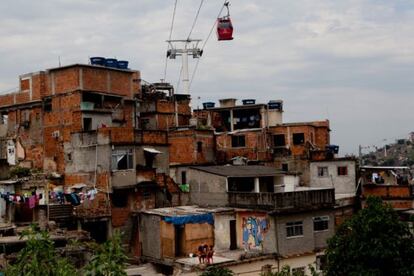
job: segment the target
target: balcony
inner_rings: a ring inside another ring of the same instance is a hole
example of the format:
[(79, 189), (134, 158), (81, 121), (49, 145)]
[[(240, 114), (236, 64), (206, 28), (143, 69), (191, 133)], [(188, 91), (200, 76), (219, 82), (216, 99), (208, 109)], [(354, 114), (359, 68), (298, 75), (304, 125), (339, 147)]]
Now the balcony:
[(308, 209), (306, 210), (312, 209), (329, 208), (334, 206), (335, 202), (334, 193), (334, 189), (310, 189), (306, 190), (278, 193), (263, 193), (241, 192), (228, 192), (228, 202), (230, 207), (259, 209), (268, 210), (272, 210), (276, 212), (293, 212), (299, 210)]

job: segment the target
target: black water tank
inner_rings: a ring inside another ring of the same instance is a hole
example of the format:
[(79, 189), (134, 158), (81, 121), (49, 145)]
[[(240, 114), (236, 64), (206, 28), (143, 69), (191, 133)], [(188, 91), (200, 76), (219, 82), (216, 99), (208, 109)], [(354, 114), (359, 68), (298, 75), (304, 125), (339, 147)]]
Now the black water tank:
[(255, 104), (256, 100), (255, 102), (255, 99), (246, 99), (242, 100), (243, 105), (250, 105)]

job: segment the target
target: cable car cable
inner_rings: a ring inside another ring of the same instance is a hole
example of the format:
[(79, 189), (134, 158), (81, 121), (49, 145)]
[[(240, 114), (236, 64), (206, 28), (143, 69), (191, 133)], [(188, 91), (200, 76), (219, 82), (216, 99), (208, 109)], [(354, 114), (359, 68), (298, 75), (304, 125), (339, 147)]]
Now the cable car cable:
[[(209, 33), (201, 48), (202, 52), (205, 47), (217, 23), (217, 20), (215, 19), (214, 23), (211, 28)], [(194, 77), (198, 68), (198, 66), (201, 58), (202, 57), (198, 58), (193, 71), (192, 74), (191, 79), (189, 85), (191, 87)], [(228, 0), (225, 0), (216, 18), (219, 18), (224, 8), (228, 2)]]
[[(171, 23), (169, 35), (169, 40), (171, 40), (172, 34), (174, 23), (176, 11), (177, 4), (178, 0), (175, 0), (173, 12)], [(167, 55), (165, 59), (164, 76), (164, 81), (166, 80), (167, 70), (168, 58)], [(167, 52), (169, 48), (169, 44), (167, 47)]]
[(204, 0), (201, 0), (200, 3), (200, 4), (195, 17), (191, 28), (189, 33), (187, 37), (187, 39), (190, 39), (190, 36), (196, 24), (196, 22), (198, 18), (201, 8), (203, 4)]

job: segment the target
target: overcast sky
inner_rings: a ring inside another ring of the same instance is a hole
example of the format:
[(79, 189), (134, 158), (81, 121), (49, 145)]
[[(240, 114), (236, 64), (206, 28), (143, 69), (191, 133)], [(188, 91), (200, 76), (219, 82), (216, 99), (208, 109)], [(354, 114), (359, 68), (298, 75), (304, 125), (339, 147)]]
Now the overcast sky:
[[(233, 0), (230, 7), (234, 28), (234, 41), (218, 42), (214, 33), (207, 43), (191, 88), (193, 106), (205, 101), (216, 101), (223, 97), (255, 98), (260, 102), (277, 99), (284, 100), (284, 121), (288, 122), (330, 119), (332, 143), (339, 144), (341, 154), (356, 152), (358, 145), (381, 145), (386, 138), (391, 143), (396, 137), (404, 137), (414, 129), (414, 94), (412, 90), (414, 82), (414, 0), (374, 0), (370, 1), (358, 0), (327, 1), (309, 0), (282, 1), (271, 0), (265, 1)], [(18, 75), (58, 66), (58, 56), (63, 65), (88, 62), (89, 56), (103, 56), (129, 60), (131, 68), (141, 70), (143, 80), (154, 82), (163, 79), (166, 45), (175, 0), (44, 0), (40, 1), (2, 0), (0, 8), (0, 92), (4, 93), (17, 87)], [(172, 35), (172, 39), (185, 39), (188, 35), (200, 0), (178, 0), (175, 23)], [(223, 0), (205, 0), (191, 38), (205, 39), (222, 5)], [(181, 63), (179, 59), (168, 61), (167, 80), (176, 86)], [(190, 57), (190, 73), (196, 63)]]

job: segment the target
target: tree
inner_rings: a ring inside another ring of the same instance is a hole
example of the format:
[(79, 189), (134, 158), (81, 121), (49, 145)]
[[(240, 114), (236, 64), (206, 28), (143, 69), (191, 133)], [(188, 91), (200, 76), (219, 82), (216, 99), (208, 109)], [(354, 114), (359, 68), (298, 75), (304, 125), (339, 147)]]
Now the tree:
[(32, 225), (30, 228), (22, 233), (21, 238), (27, 238), (26, 246), (18, 254), (15, 263), (8, 266), (6, 270), (6, 275), (22, 275), (41, 276), (46, 275), (55, 276), (68, 276), (77, 275), (76, 269), (70, 264), (68, 260), (56, 254), (53, 241), (50, 238), (49, 234), (45, 231), (38, 231), (36, 225)]
[(370, 196), (367, 200), (367, 206), (341, 225), (333, 238), (328, 241), (328, 248), (326, 252), (327, 260), (327, 275), (413, 275), (414, 267), (414, 263), (411, 258), (414, 256), (414, 240), (412, 235), (409, 231), (407, 224), (400, 221), (398, 215), (389, 205), (385, 205), (380, 198)]
[(95, 253), (89, 263), (84, 269), (85, 275), (98, 276), (115, 276), (127, 275), (125, 271), (127, 259), (127, 257), (122, 247), (121, 236), (119, 232), (115, 232), (112, 238), (108, 240), (102, 245), (96, 245), (94, 249)]

